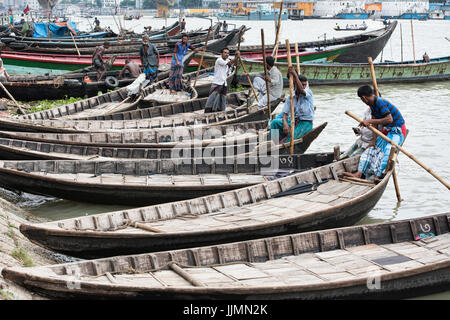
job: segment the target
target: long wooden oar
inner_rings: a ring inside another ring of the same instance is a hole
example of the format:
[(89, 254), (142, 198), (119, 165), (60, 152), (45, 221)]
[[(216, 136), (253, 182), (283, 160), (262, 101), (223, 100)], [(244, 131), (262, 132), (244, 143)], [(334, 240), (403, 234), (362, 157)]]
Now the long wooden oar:
[(268, 113), (268, 117), (270, 121), (272, 119), (270, 99), (270, 90), (268, 78), (268, 73), (267, 69), (266, 56), (265, 44), (264, 37), (264, 31), (265, 30), (261, 29), (261, 40), (262, 44), (263, 58), (264, 72), (266, 87), (267, 99)]
[(23, 115), (26, 115), (26, 113), (21, 107), (18, 103), (10, 93), (4, 86), (0, 81), (0, 85), (5, 92), (16, 105), (20, 111)]
[[(274, 47), (272, 54), (275, 60), (275, 62), (277, 61), (278, 49), (279, 36), (281, 27), (281, 19), (283, 6), (283, 2), (281, 0), (280, 5), (280, 10), (278, 19), (278, 23), (276, 27), (276, 37)], [(287, 50), (290, 50), (290, 48), (287, 48)]]
[(211, 30), (211, 27), (209, 27), (206, 40), (205, 43), (205, 45), (203, 49), (199, 65), (197, 71), (196, 76), (195, 78), (193, 87), (195, 88), (198, 77), (200, 70), (201, 67), (203, 62), (204, 56), (207, 46), (207, 45)]
[[(289, 79), (290, 101), (290, 109), (291, 113), (290, 120), (291, 124), (290, 133), (290, 154), (294, 154), (294, 143), (295, 121), (294, 107), (293, 86), (293, 79), (291, 74), (289, 72)], [(286, 39), (287, 56), (288, 64), (288, 70), (292, 65), (289, 41), (290, 40)]]
[(77, 51), (79, 57), (81, 55), (75, 40), (71, 30), (69, 30), (69, 32), (73, 41), (74, 44)]
[(300, 64), (299, 57), (298, 43), (295, 43), (295, 47), (296, 59), (297, 70), (298, 74), (301, 74)]
[(255, 97), (257, 102), (259, 103), (259, 100), (255, 90), (253, 86), (252, 82), (248, 73), (241, 58), (239, 56), (239, 61), (243, 70), (246, 75), (251, 88), (253, 93)]
[[(375, 93), (378, 96), (380, 96), (377, 84), (373, 62), (372, 57), (368, 57), (368, 62), (370, 66), (372, 81)], [(396, 197), (397, 195), (398, 202), (401, 202), (402, 200), (399, 189), (397, 176), (396, 173), (395, 168), (394, 166), (392, 173), (394, 184), (396, 192)]]
[[(422, 167), (423, 168), (429, 173), (450, 190), (450, 185), (441, 178), (429, 168), (417, 159), (410, 153), (402, 147), (397, 144), (386, 136), (381, 132), (372, 126), (367, 127), (383, 139), (390, 143), (399, 150), (401, 151), (407, 156)], [(345, 111), (346, 114), (354, 119), (360, 123), (362, 123), (363, 120), (359, 118), (355, 115), (349, 111)]]
[(412, 19), (410, 20), (411, 24), (411, 30), (412, 44), (412, 48), (413, 54), (414, 64), (416, 64), (415, 51), (414, 35), (413, 28), (413, 23)]

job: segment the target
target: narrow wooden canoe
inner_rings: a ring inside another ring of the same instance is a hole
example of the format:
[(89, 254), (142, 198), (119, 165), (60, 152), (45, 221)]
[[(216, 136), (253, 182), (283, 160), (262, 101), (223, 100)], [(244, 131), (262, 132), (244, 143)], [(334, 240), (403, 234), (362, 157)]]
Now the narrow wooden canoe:
[[(186, 130), (175, 132), (172, 136), (194, 138), (190, 140), (184, 140), (177, 143), (153, 142), (151, 147), (144, 148), (141, 144), (137, 147), (125, 147), (122, 143), (115, 147), (99, 147), (89, 144), (84, 146), (80, 145), (58, 143), (38, 142), (5, 138), (0, 138), (0, 160), (41, 160), (45, 159), (58, 160), (95, 160), (141, 159), (186, 158), (210, 157), (249, 156), (254, 156), (258, 154), (289, 154), (290, 143), (285, 143), (277, 145), (270, 140), (269, 132), (265, 130), (266, 126), (266, 120), (254, 123), (248, 123), (231, 128), (226, 128), (227, 136), (212, 138), (223, 132), (216, 127), (205, 130), (202, 129), (198, 139), (195, 139), (195, 131)], [(294, 140), (294, 153), (303, 154), (327, 124), (325, 123), (315, 128), (299, 139)], [(177, 141), (177, 139), (169, 139), (170, 135), (155, 129), (155, 132), (139, 132), (140, 136), (146, 135), (149, 141), (156, 141), (160, 139)], [(174, 146), (170, 148), (167, 143)], [(189, 134), (194, 131), (194, 135)], [(210, 139), (201, 139), (205, 137)]]
[[(338, 178), (345, 171), (356, 171), (360, 156), (339, 161), (273, 181), (262, 183), (248, 187), (189, 200), (108, 213), (40, 224), (22, 224), (20, 229), (30, 240), (47, 248), (73, 256), (90, 258), (184, 248), (253, 239), (263, 237), (349, 225), (357, 222), (372, 209), (381, 197), (392, 174), (392, 168), (378, 184), (356, 182)], [(16, 169), (4, 169), (6, 162), (2, 162), (0, 181), (12, 180), (3, 175), (4, 170), (12, 171)], [(147, 230), (132, 227), (135, 222), (145, 225)], [(304, 187), (307, 192), (296, 194), (296, 189)], [(38, 171), (40, 164), (35, 169), (30, 164), (28, 170)], [(11, 167), (21, 163), (8, 162)], [(19, 176), (15, 176), (13, 181), (18, 181)], [(15, 182), (22, 186), (25, 182)], [(149, 229), (158, 230), (152, 233)], [(29, 178), (25, 180), (30, 183)]]
[[(199, 98), (199, 99), (185, 103), (181, 102), (168, 105), (158, 106), (150, 108), (145, 108), (141, 105), (139, 109), (126, 111), (116, 112), (109, 114), (81, 117), (83, 116), (78, 116), (78, 120), (130, 120), (145, 119), (159, 117), (164, 117), (176, 115), (183, 113), (199, 112), (205, 109), (206, 98)], [(89, 104), (85, 99), (84, 103), (76, 104), (72, 104), (39, 112), (17, 117), (19, 119), (40, 120), (64, 118), (75, 115), (83, 111), (98, 108), (93, 104), (93, 108), (89, 108)], [(240, 106), (247, 102), (249, 97), (248, 91), (241, 91), (227, 94), (227, 105)]]
[[(288, 174), (299, 170), (318, 166), (327, 161), (331, 161), (333, 157), (331, 153), (306, 155), (302, 161), (302, 155), (266, 155), (207, 158), (197, 158), (122, 160), (111, 161), (107, 160), (90, 161), (82, 160), (50, 160), (28, 161), (0, 161), (0, 185), (6, 189), (26, 191), (30, 193), (48, 195), (60, 198), (84, 202), (134, 205), (148, 205), (193, 198), (234, 189), (259, 183), (275, 178), (280, 168), (290, 170), (283, 170), (282, 174)], [(301, 167), (306, 163), (308, 167)]]
[(46, 266), (5, 268), (2, 272), (3, 277), (27, 288), (56, 298), (135, 299), (225, 299), (303, 299), (307, 300), (340, 299), (394, 299), (414, 297), (448, 290), (450, 283), (450, 213), (411, 219), (302, 233), (203, 247), (116, 257)]
[[(5, 66), (11, 65), (40, 68), (54, 70), (73, 70), (92, 65), (92, 55), (68, 55), (56, 54), (34, 53), (11, 51), (2, 51), (0, 54)], [(220, 39), (210, 40), (208, 46), (211, 46), (211, 50), (215, 52), (219, 52), (231, 42), (240, 29), (236, 29), (225, 37)], [(129, 59), (140, 64), (140, 57), (137, 55), (133, 55), (118, 55), (113, 64), (112, 69), (121, 69), (125, 64), (125, 60)], [(169, 63), (172, 58), (172, 54), (160, 55), (160, 63)], [(110, 56), (105, 56), (105, 58), (110, 58)]]
[[(335, 38), (324, 40), (300, 43), (298, 44), (301, 62), (327, 62), (350, 63), (366, 63), (369, 56), (375, 59), (381, 52), (390, 38), (397, 25), (398, 21), (394, 21), (384, 28), (342, 38)], [(240, 50), (242, 58), (257, 60), (262, 60), (262, 50), (260, 45), (255, 45), (249, 46), (241, 45)], [(286, 59), (286, 47), (283, 43), (279, 45), (278, 54), (280, 60)], [(296, 54), (293, 41), (290, 45), (291, 55), (294, 59)], [(266, 45), (266, 51), (273, 52), (273, 45)], [(230, 46), (231, 53), (232, 55), (238, 46)]]
[[(90, 133), (86, 134), (80, 133), (71, 134), (37, 133), (16, 132), (0, 131), (0, 139), (3, 139), (4, 150), (11, 150), (16, 147), (26, 148), (38, 150), (50, 150), (49, 145), (54, 144), (81, 147), (131, 148), (189, 148), (239, 145), (243, 144), (260, 143), (267, 138), (268, 131), (264, 130), (266, 126), (266, 120), (215, 126), (178, 127), (162, 129), (131, 131)], [(314, 128), (301, 138), (294, 141), (296, 143), (302, 143), (304, 152), (310, 144), (323, 130), (327, 126), (326, 122)], [(19, 142), (11, 142), (16, 140)]]
[[(391, 62), (375, 63), (374, 67), (377, 78), (377, 83), (404, 83), (438, 81), (450, 80), (450, 56), (432, 59), (428, 62), (421, 61)], [(371, 84), (371, 76), (370, 67), (368, 63), (352, 64), (321, 63), (323, 64), (301, 64), (300, 68), (302, 74), (306, 76), (311, 85), (338, 85), (361, 84)], [(264, 67), (262, 63), (258, 61), (242, 60), (247, 70), (253, 76), (257, 73), (264, 72)], [(277, 62), (276, 65), (280, 71), (285, 77), (287, 73), (287, 63)], [(239, 76), (239, 83), (248, 85), (248, 81), (246, 76)], [(284, 78), (285, 86), (288, 82), (288, 79)]]
[[(230, 124), (240, 122), (247, 122), (267, 119), (268, 108), (266, 107), (259, 109), (257, 104), (250, 104), (248, 107), (246, 102), (243, 106), (232, 106), (223, 112), (209, 113), (198, 113), (180, 114), (179, 116), (126, 121), (120, 120), (107, 120), (103, 121), (89, 120), (31, 120), (0, 118), (0, 129), (10, 131), (41, 132), (66, 133), (86, 133), (103, 132), (127, 130), (140, 130), (156, 128), (184, 126), (193, 124), (214, 125)], [(271, 102), (272, 110), (282, 101), (279, 99)]]

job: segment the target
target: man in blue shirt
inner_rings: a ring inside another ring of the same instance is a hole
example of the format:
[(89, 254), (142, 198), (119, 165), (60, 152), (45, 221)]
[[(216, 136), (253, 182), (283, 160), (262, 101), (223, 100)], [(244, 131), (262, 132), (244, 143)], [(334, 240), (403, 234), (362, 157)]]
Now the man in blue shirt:
[[(370, 107), (372, 115), (372, 119), (368, 120), (363, 120), (359, 126), (370, 126), (381, 127), (381, 132), (398, 145), (402, 144), (406, 135), (406, 128), (405, 121), (398, 108), (392, 104), (387, 100), (375, 95), (371, 87), (367, 85), (358, 88), (358, 95), (363, 102)], [(381, 178), (389, 160), (389, 156), (392, 145), (382, 138), (374, 135), (373, 139), (360, 158), (357, 173), (344, 172), (344, 176), (350, 176), (360, 178), (364, 175), (366, 179), (376, 181)]]
[[(293, 78), (294, 88), (294, 113), (295, 117), (294, 140), (300, 138), (312, 129), (314, 117), (314, 106), (313, 95), (308, 85), (308, 81), (306, 77), (302, 75), (298, 75), (296, 71), (293, 67), (288, 67), (288, 78), (291, 74)], [(286, 142), (290, 142), (290, 116), (291, 112), (290, 105), (290, 95), (286, 100), (282, 112), (282, 118), (277, 118), (271, 121), (270, 128), (274, 142), (282, 143)], [(278, 130), (278, 135), (274, 130)]]

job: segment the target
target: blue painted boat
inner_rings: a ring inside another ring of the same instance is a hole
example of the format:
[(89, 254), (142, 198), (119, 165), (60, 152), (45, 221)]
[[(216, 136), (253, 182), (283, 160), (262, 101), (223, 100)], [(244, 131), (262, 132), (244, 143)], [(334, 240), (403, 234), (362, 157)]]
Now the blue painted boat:
[(368, 19), (369, 17), (368, 13), (340, 13), (336, 15), (337, 20), (338, 19)]

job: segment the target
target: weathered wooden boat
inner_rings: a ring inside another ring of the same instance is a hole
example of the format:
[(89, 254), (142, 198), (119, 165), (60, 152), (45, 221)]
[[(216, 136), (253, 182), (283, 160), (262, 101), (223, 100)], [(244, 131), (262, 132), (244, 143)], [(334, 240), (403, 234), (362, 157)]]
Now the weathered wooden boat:
[[(196, 128), (192, 129), (184, 127), (169, 130), (165, 129), (159, 129), (139, 132), (140, 143), (135, 138), (130, 147), (123, 143), (112, 146), (102, 147), (96, 146), (92, 143), (85, 145), (67, 144), (61, 142), (33, 142), (25, 140), (6, 138), (0, 138), (0, 159), (7, 160), (40, 160), (44, 159), (57, 160), (95, 160), (138, 159), (194, 158), (207, 155), (208, 157), (251, 156), (259, 154), (289, 154), (290, 143), (274, 144), (272, 141), (266, 128), (266, 121), (259, 121), (233, 125)], [(327, 123), (323, 123), (298, 139), (294, 140), (294, 153), (299, 154), (304, 153), (310, 145), (326, 127)], [(129, 138), (138, 136), (130, 134)]]
[[(29, 37), (15, 36), (7, 35), (0, 38), (3, 43), (10, 43), (16, 41), (29, 41), (35, 43), (55, 43), (55, 44), (71, 42), (73, 43), (72, 37), (69, 36), (65, 38), (41, 37)], [(128, 39), (133, 38), (129, 35), (123, 36), (111, 36), (104, 39), (99, 40), (98, 37), (79, 37), (73, 36), (77, 44), (90, 43), (97, 44), (102, 43), (107, 40), (112, 43), (119, 43)], [(176, 36), (180, 31), (180, 25), (178, 20), (171, 25), (166, 28), (152, 31), (146, 33), (152, 40), (156, 38), (161, 35), (164, 36)], [(137, 35), (134, 37), (140, 39), (142, 35)], [(95, 35), (101, 33), (91, 33)], [(110, 35), (114, 35), (111, 32)]]
[[(14, 51), (34, 53), (59, 54), (70, 55), (92, 55), (98, 45), (102, 45), (104, 42), (76, 42), (76, 47), (73, 41), (67, 42), (40, 42), (15, 40), (2, 45), (2, 50), (7, 51)], [(104, 51), (106, 55), (138, 55), (142, 44), (142, 39), (128, 39), (115, 42), (110, 42), (110, 47)], [(175, 37), (156, 39), (151, 39), (151, 41), (157, 48), (160, 55), (173, 53), (173, 49), (176, 43), (181, 39), (181, 35)], [(192, 45), (201, 47), (205, 41), (208, 34), (207, 30), (206, 31), (192, 32), (188, 34), (189, 41)], [(212, 28), (213, 34), (210, 35), (211, 44), (207, 46), (207, 50), (215, 50), (214, 46), (215, 42), (213, 40), (222, 38), (219, 33), (220, 28), (218, 24)]]
[[(328, 62), (351, 63), (366, 63), (369, 56), (374, 59), (379, 55), (394, 31), (397, 25), (397, 21), (393, 21), (390, 25), (380, 29), (342, 38), (330, 39), (310, 42), (298, 43), (300, 62)], [(240, 50), (242, 59), (262, 60), (262, 49), (260, 45), (247, 46), (241, 45)], [(280, 44), (278, 51), (278, 61), (286, 61), (286, 48), (285, 44)], [(290, 43), (291, 55), (295, 65), (295, 52), (294, 43)], [(266, 45), (266, 52), (273, 52), (273, 45)], [(237, 48), (237, 46), (230, 46), (231, 55)]]
[[(357, 156), (268, 182), (226, 192), (188, 200), (70, 219), (40, 224), (21, 224), (20, 231), (35, 243), (53, 250), (74, 256), (91, 258), (185, 248), (231, 242), (319, 229), (349, 225), (357, 222), (372, 209), (381, 197), (392, 174), (393, 165), (378, 184), (368, 183), (338, 178), (345, 171), (356, 171), (359, 160)], [(25, 168), (20, 162), (0, 162), (1, 182), (8, 178), (2, 174), (6, 171), (6, 166)], [(37, 172), (44, 162), (39, 162), (35, 168), (29, 164), (26, 170)], [(17, 181), (26, 174), (22, 170), (22, 175), (9, 180)], [(15, 182), (23, 188), (25, 183)], [(51, 165), (45, 171), (54, 170)], [(325, 238), (321, 244), (326, 245)], [(143, 226), (144, 230), (136, 226)]]
[[(292, 174), (295, 170), (306, 169), (298, 166), (307, 163), (321, 164), (333, 157), (330, 153), (305, 155), (308, 160), (298, 160), (302, 155), (264, 155), (225, 157), (158, 159), (149, 159), (129, 160), (119, 159), (115, 161), (105, 160), (49, 160), (27, 161), (0, 161), (1, 186), (7, 189), (23, 191), (36, 194), (48, 195), (65, 199), (86, 202), (133, 205), (146, 205), (188, 199), (256, 184), (276, 178), (277, 174)], [(289, 171), (277, 172), (280, 166), (279, 162), (283, 162), (281, 169), (289, 168)]]
[[(38, 76), (28, 75), (26, 79), (18, 79), (12, 76), (10, 81), (2, 83), (4, 86), (15, 99), (21, 101), (26, 101), (63, 99), (69, 97), (92, 97), (98, 95), (99, 91), (105, 93), (109, 90), (126, 86), (133, 82), (135, 78), (124, 77), (118, 80), (119, 70), (107, 72), (102, 79), (98, 81), (96, 72), (86, 73), (74, 73), (67, 75)], [(0, 93), (0, 97), (10, 98), (3, 89)], [(168, 77), (168, 72), (164, 72), (166, 73)]]
[(145, 95), (142, 101), (151, 105), (160, 105), (171, 104), (179, 102), (187, 102), (192, 101), (198, 98), (198, 94), (195, 88), (190, 85), (184, 86), (183, 91), (179, 91), (175, 93), (171, 93), (169, 86), (168, 81), (164, 83), (164, 87), (156, 89), (152, 92)]
[[(2, 50), (9, 51), (13, 51), (33, 53), (58, 54), (71, 55), (92, 55), (94, 52), (97, 46), (104, 44), (102, 43), (94, 44), (86, 43), (81, 46), (74, 46), (73, 41), (70, 48), (70, 43), (66, 43), (67, 47), (58, 47), (52, 46), (48, 47), (40, 43), (11, 42), (2, 46)], [(138, 55), (143, 41), (129, 40), (127, 41), (121, 41), (119, 45), (110, 46), (105, 52), (106, 55)], [(176, 38), (171, 39), (161, 38), (160, 41), (151, 40), (158, 50), (160, 55), (173, 53), (173, 49), (176, 43), (180, 40)], [(207, 33), (203, 32), (199, 32), (196, 34), (189, 37), (189, 41), (192, 45), (202, 47), (202, 44), (206, 41)], [(214, 37), (211, 34), (210, 40), (219, 39), (222, 37)], [(207, 46), (207, 50), (213, 50), (214, 46), (212, 45)]]
[[(20, 52), (14, 51), (2, 51), (0, 54), (5, 66), (11, 65), (27, 67), (31, 67), (55, 70), (73, 70), (92, 65), (92, 55), (70, 55)], [(223, 38), (208, 41), (208, 46), (215, 52), (220, 52), (222, 48), (226, 47), (234, 37), (244, 26), (232, 32)], [(140, 59), (138, 55), (118, 55), (111, 69), (121, 69), (125, 65), (125, 61), (127, 58), (140, 64)], [(173, 54), (160, 55), (160, 63), (170, 63)], [(110, 56), (105, 55), (104, 58), (109, 58)]]
[[(195, 87), (199, 97), (208, 97), (214, 75), (214, 69), (211, 67), (204, 70), (211, 70), (208, 72), (206, 71), (201, 74), (199, 74)], [(231, 66), (228, 70), (227, 75), (227, 84), (228, 88), (231, 85), (232, 81), (236, 74), (236, 68)], [(190, 86), (194, 86), (195, 78), (190, 81)]]
[[(144, 119), (149, 118), (171, 116), (182, 113), (199, 112), (203, 110), (206, 99), (202, 98), (186, 103), (181, 102), (169, 105), (157, 106), (150, 108), (144, 108), (133, 111), (138, 111), (138, 113), (126, 113), (129, 111), (117, 112), (106, 115), (89, 115), (82, 117), (79, 113), (98, 108), (95, 101), (84, 100), (77, 104), (70, 104), (60, 107), (41, 111), (17, 117), (19, 119), (41, 120), (50, 119), (69, 118), (73, 116), (77, 116), (77, 118), (86, 120), (90, 119), (97, 120), (127, 120)], [(243, 91), (241, 92), (231, 93), (227, 94), (227, 102), (232, 105), (239, 106), (248, 101), (248, 91)], [(109, 102), (121, 102), (118, 97), (117, 99), (111, 98), (112, 101), (109, 101), (108, 97), (102, 94), (103, 100)]]
[[(174, 116), (166, 116), (162, 117), (150, 111), (154, 108), (136, 110), (138, 113), (137, 120), (106, 120), (102, 121), (94, 120), (67, 120), (61, 119), (51, 120), (30, 120), (15, 118), (0, 118), (0, 129), (9, 131), (63, 133), (87, 133), (131, 130), (140, 131), (146, 129), (183, 126), (192, 125), (214, 125), (231, 124), (239, 122), (248, 122), (268, 119), (268, 107), (260, 108), (255, 104), (251, 103), (252, 99), (244, 100), (238, 98), (241, 94), (229, 94), (229, 102), (235, 100), (236, 104), (229, 104), (225, 111), (212, 113), (194, 112), (198, 106), (202, 106), (206, 101), (206, 97), (200, 102), (197, 100), (190, 105), (184, 104), (175, 104), (166, 106), (175, 106), (171, 111)], [(272, 110), (282, 101), (278, 99), (271, 102)], [(67, 108), (63, 109), (59, 108), (55, 110), (61, 111), (60, 115), (67, 114)], [(157, 109), (158, 113), (165, 109)], [(182, 111), (188, 111), (185, 113), (177, 113)], [(184, 105), (188, 109), (182, 109)], [(145, 116), (140, 120), (139, 116)], [(180, 109), (174, 109), (178, 106)]]
[[(377, 83), (404, 83), (450, 80), (450, 57), (433, 58), (428, 62), (421, 61), (391, 62), (375, 63), (374, 66), (377, 79)], [(357, 64), (330, 64), (301, 64), (300, 68), (302, 74), (306, 76), (311, 85), (334, 85), (357, 84), (371, 84), (372, 80), (369, 64), (365, 63)], [(242, 60), (248, 72), (254, 77), (255, 73), (264, 72), (264, 67), (261, 62), (246, 60)], [(276, 65), (284, 76), (287, 74), (287, 63), (277, 62)], [(238, 81), (242, 84), (248, 84), (248, 80), (246, 76), (239, 76)], [(285, 85), (288, 83), (288, 79), (284, 78)]]
[(302, 299), (306, 300), (341, 299), (394, 299), (414, 297), (448, 290), (450, 283), (450, 213), (396, 221), (339, 228), (202, 247), (115, 257), (45, 266), (4, 268), (2, 272), (3, 277), (29, 289), (55, 298), (124, 299), (208, 299)]

